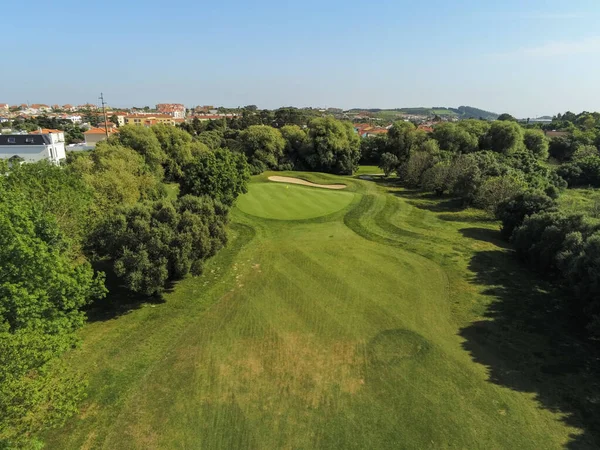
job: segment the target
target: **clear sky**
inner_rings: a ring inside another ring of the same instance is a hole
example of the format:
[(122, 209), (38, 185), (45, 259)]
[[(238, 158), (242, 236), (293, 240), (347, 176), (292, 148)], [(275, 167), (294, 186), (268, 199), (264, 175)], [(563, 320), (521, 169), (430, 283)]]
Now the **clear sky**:
[(30, 0), (5, 2), (1, 8), (3, 45), (0, 67), (0, 103), (96, 103), (100, 90), (113, 106), (148, 105), (164, 102), (234, 106), (255, 104), (264, 109), (285, 106), (360, 107), (469, 106), (526, 117), (567, 111), (600, 110), (600, 0), (469, 0), (389, 1), (319, 0), (287, 1), (283, 0), (173, 1), (135, 0), (69, 1)]

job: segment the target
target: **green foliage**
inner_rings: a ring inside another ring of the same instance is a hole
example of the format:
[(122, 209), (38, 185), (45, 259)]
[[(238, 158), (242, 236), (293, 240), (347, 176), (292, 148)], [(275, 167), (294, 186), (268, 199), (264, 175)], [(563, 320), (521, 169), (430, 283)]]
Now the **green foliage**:
[(212, 256), (225, 245), (227, 238), (225, 230), (228, 210), (223, 204), (208, 197), (197, 197), (186, 195), (173, 202), (166, 200), (120, 208), (104, 219), (94, 232), (90, 240), (90, 246), (96, 254), (112, 261), (115, 273), (129, 290), (148, 296), (161, 294), (169, 281), (180, 279), (192, 271), (195, 275), (201, 273), (203, 261)]
[(436, 149), (437, 145), (436, 141), (427, 141), (430, 142), (435, 143), (435, 147), (428, 143), (426, 147), (430, 148), (430, 151), (418, 151), (412, 152), (410, 158), (401, 166), (399, 175), (407, 186), (414, 187), (421, 187), (423, 175), (426, 171), (434, 166), (440, 159), (439, 148), (437, 152)]
[(512, 171), (505, 175), (492, 177), (487, 178), (478, 189), (475, 198), (475, 205), (492, 213), (494, 213), (500, 204), (522, 193), (528, 186), (522, 174)]
[(411, 151), (416, 142), (417, 137), (416, 134), (416, 126), (410, 122), (396, 121), (389, 130), (387, 136), (388, 148), (388, 152), (393, 154), (402, 162), (406, 161), (410, 156)]
[(497, 119), (495, 120), (500, 121), (506, 121), (517, 122), (517, 119), (511, 115), (507, 113), (502, 113), (504, 114), (499, 115)]
[(549, 148), (549, 152), (550, 156), (560, 161), (567, 161), (571, 159), (573, 155), (576, 151), (579, 146), (572, 136), (570, 137), (564, 137), (555, 137), (550, 140)]
[(125, 147), (131, 148), (142, 156), (145, 162), (152, 172), (160, 176), (164, 175), (163, 174), (162, 164), (166, 163), (167, 156), (160, 143), (155, 133), (147, 127), (131, 125), (127, 125), (119, 128), (119, 132), (117, 137), (112, 139), (117, 139), (119, 143)]
[(182, 167), (192, 159), (192, 136), (187, 132), (179, 128), (162, 124), (151, 127), (166, 157), (163, 162), (165, 179), (171, 181), (177, 181), (183, 175), (182, 171)]
[(475, 128), (471, 125), (459, 126), (453, 123), (444, 123), (435, 127), (432, 137), (437, 141), (441, 149), (455, 153), (470, 153), (478, 150), (479, 146), (479, 136), (469, 131)]
[(73, 259), (69, 246), (54, 218), (37, 205), (37, 199), (29, 197), (29, 188), (33, 185), (24, 180), (25, 174), (19, 173), (19, 182), (7, 187), (3, 180), (0, 184), (0, 448), (26, 447), (33, 444), (35, 434), (62, 423), (75, 412), (77, 403), (82, 396), (82, 386), (78, 378), (65, 372), (61, 376), (53, 369), (55, 358), (77, 343), (74, 332), (83, 325), (86, 316), (80, 309), (94, 299), (105, 295), (102, 275), (95, 276), (90, 264)]
[(381, 154), (380, 162), (378, 167), (383, 170), (385, 176), (387, 177), (398, 169), (399, 164), (399, 160), (397, 156), (391, 153), (387, 153)]
[(354, 131), (352, 124), (334, 119), (330, 117), (312, 119), (308, 126), (308, 144), (303, 158), (308, 167), (317, 171), (340, 174), (351, 174), (356, 170), (360, 156), (360, 138)]
[(241, 148), (248, 159), (250, 165), (258, 169), (265, 168), (276, 169), (283, 154), (286, 143), (279, 130), (269, 126), (263, 125), (252, 125), (240, 133), (240, 140)]
[(558, 175), (565, 179), (569, 186), (589, 186), (600, 187), (600, 156), (584, 156), (571, 162), (561, 165), (558, 170)]
[(199, 155), (184, 167), (184, 175), (180, 181), (182, 195), (190, 194), (196, 196), (201, 196), (205, 195), (217, 200), (226, 205), (231, 206), (240, 194), (247, 192), (247, 184), (250, 178), (250, 170), (244, 155), (224, 149), (213, 151), (208, 151)]
[(53, 215), (62, 234), (69, 240), (72, 245), (79, 246), (90, 222), (90, 212), (92, 208), (93, 193), (89, 186), (84, 183), (82, 179), (70, 171), (45, 161), (19, 165), (14, 165), (5, 178), (7, 190), (19, 192), (35, 205), (36, 210), (43, 215)]
[(522, 193), (512, 198), (505, 200), (499, 204), (496, 210), (496, 217), (502, 222), (501, 233), (505, 239), (510, 239), (515, 229), (521, 225), (526, 217), (542, 212), (550, 210), (556, 206), (556, 201), (540, 191), (534, 191), (530, 190)]
[(531, 129), (525, 129), (524, 132), (524, 144), (527, 149), (535, 155), (538, 159), (542, 160), (546, 160), (549, 155), (549, 141), (541, 130)]
[(387, 135), (377, 135), (367, 138), (361, 139), (360, 148), (361, 153), (360, 162), (362, 164), (378, 164), (382, 155), (387, 152), (389, 147), (387, 139)]
[(306, 147), (308, 144), (308, 139), (305, 131), (297, 125), (285, 125), (280, 128), (281, 134), (285, 142), (285, 151), (284, 149), (285, 158), (295, 166), (302, 165), (302, 157), (306, 151)]
[(497, 121), (492, 123), (487, 138), (491, 150), (507, 155), (511, 154), (523, 149), (524, 145), (523, 140), (523, 129), (519, 124), (511, 121)]
[(209, 131), (204, 131), (198, 135), (197, 140), (198, 141), (204, 144), (211, 150), (216, 150), (220, 148), (224, 147), (223, 137), (224, 139), (223, 133), (217, 130), (213, 130)]
[(98, 143), (94, 151), (87, 153), (70, 154), (67, 164), (67, 171), (79, 176), (92, 190), (94, 198), (93, 208), (97, 217), (121, 205), (130, 206), (140, 201), (160, 198), (164, 194), (160, 180), (150, 171), (141, 155), (130, 148), (102, 141)]

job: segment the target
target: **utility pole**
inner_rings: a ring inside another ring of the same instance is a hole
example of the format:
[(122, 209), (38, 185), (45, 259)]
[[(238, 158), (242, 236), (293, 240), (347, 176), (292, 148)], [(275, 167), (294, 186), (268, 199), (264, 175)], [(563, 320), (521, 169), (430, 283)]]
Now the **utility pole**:
[(109, 137), (107, 119), (105, 107), (105, 104), (103, 96), (103, 94), (102, 92), (99, 98), (101, 101), (102, 108), (103, 112), (104, 119), (105, 129), (106, 138), (108, 139)]

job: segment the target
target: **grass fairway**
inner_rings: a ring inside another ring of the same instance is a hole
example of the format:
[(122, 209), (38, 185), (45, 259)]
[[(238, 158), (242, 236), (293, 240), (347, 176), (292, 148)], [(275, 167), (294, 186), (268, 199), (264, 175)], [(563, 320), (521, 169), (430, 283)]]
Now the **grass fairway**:
[[(157, 305), (145, 305), (117, 318), (89, 323), (82, 332), (83, 346), (67, 356), (90, 377), (89, 395), (79, 415), (62, 428), (45, 436), (49, 449), (348, 449), (453, 448), (476, 449), (559, 449), (582, 432), (564, 422), (560, 413), (542, 405), (532, 390), (511, 388), (491, 381), (487, 365), (476, 363), (461, 331), (481, 319), (496, 297), (475, 275), (472, 259), (483, 253), (497, 253), (497, 261), (504, 261), (507, 253), (494, 238), (497, 225), (478, 212), (454, 212), (435, 201), (418, 198), (409, 192), (355, 179), (304, 173), (295, 175), (317, 182), (349, 184), (345, 192), (266, 182), (268, 174), (256, 177), (233, 213), (230, 245), (208, 264), (203, 276), (184, 280)], [(489, 357), (502, 362), (502, 355), (493, 353)]]

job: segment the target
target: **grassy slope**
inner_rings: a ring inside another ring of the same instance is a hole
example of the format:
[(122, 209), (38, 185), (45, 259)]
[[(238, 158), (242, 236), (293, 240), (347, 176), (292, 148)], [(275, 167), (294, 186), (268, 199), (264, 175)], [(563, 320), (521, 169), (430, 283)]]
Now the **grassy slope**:
[[(472, 361), (459, 331), (481, 316), (495, 297), (486, 294), (487, 286), (474, 279), (473, 255), (492, 252), (505, 253), (492, 230), (498, 226), (476, 211), (455, 212), (450, 205), (399, 189), (387, 196), (374, 183), (346, 179), (355, 195), (350, 206), (327, 216), (294, 222), (262, 219), (235, 211), (232, 244), (213, 260), (202, 277), (185, 279), (158, 305), (148, 305), (116, 319), (88, 324), (83, 331), (84, 346), (69, 356), (90, 375), (90, 396), (80, 416), (48, 437), (48, 448), (448, 448), (559, 448), (576, 429), (565, 426), (557, 414), (541, 408), (531, 393), (519, 392), (489, 382), (487, 368)], [(301, 173), (302, 178), (323, 182), (340, 182), (338, 177)], [(267, 175), (255, 179), (259, 184)]]

